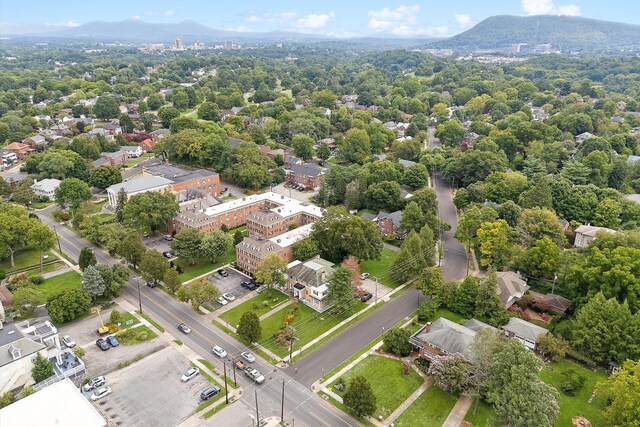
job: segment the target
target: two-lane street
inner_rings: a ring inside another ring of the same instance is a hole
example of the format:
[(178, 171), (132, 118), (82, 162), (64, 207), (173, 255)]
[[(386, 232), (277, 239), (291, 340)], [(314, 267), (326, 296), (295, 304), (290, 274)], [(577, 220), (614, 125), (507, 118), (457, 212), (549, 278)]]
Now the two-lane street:
[[(264, 374), (267, 379), (263, 385), (258, 386), (245, 377), (243, 373), (237, 372), (238, 383), (243, 387), (243, 396), (238, 404), (245, 406), (244, 414), (255, 414), (255, 403), (254, 390), (257, 386), (260, 417), (279, 416), (282, 392), (282, 381), (285, 380), (285, 419), (294, 420), (301, 425), (314, 426), (319, 424), (319, 418), (328, 426), (351, 426), (358, 425), (357, 421), (334, 408), (286, 373), (258, 357), (253, 366)], [(212, 362), (220, 372), (223, 372), (222, 360), (211, 354), (211, 348), (215, 345), (220, 345), (232, 356), (248, 349), (244, 345), (213, 326), (191, 310), (190, 305), (177, 301), (159, 289), (153, 289), (140, 285), (143, 312), (147, 313), (168, 331), (177, 337), (202, 357)], [(72, 259), (77, 259), (82, 248), (88, 246), (93, 248), (98, 263), (112, 265), (119, 262), (113, 258), (106, 252), (80, 237), (67, 228), (58, 224), (49, 216), (53, 209), (49, 209), (37, 213), (41, 220), (56, 229), (62, 251)], [(132, 272), (127, 286), (121, 294), (134, 306), (138, 307), (138, 279), (143, 285), (144, 280)], [(183, 321), (192, 329), (192, 334), (184, 335), (177, 331), (177, 325)]]

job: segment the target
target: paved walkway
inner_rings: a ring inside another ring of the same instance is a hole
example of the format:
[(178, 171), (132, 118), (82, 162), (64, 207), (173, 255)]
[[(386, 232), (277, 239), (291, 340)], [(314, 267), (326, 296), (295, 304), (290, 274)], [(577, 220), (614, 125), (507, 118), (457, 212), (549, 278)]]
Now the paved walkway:
[(473, 397), (468, 395), (462, 395), (458, 400), (452, 409), (447, 418), (443, 423), (443, 427), (459, 427), (463, 421), (465, 417), (467, 412), (471, 406), (473, 402)]
[(396, 252), (400, 252), (401, 249), (399, 247), (392, 245), (388, 243), (383, 243), (384, 247), (391, 250)]
[[(426, 377), (421, 373), (420, 374), (425, 378), (425, 382), (415, 391), (384, 421), (385, 425), (388, 425), (395, 421), (408, 407), (412, 404), (432, 385), (434, 381), (432, 377)], [(416, 367), (412, 365), (413, 368), (418, 372)]]
[(46, 279), (48, 278), (57, 276), (74, 270), (70, 267), (67, 267), (60, 269), (49, 272), (42, 273), (42, 277)]
[(295, 302), (293, 299), (289, 299), (289, 300), (283, 303), (278, 305), (273, 308), (268, 312), (260, 316), (259, 319), (261, 321), (267, 318), (273, 314), (286, 307), (294, 303)]

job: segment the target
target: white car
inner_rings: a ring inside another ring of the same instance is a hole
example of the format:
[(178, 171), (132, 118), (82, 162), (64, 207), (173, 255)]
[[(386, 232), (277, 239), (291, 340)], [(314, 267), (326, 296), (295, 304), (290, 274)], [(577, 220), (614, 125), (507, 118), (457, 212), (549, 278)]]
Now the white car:
[(98, 390), (91, 395), (91, 400), (96, 401), (110, 394), (111, 394), (111, 388), (109, 387), (105, 387)]
[(212, 352), (217, 356), (221, 358), (225, 358), (227, 356), (227, 352), (221, 347), (216, 345), (212, 348)]
[(245, 374), (250, 378), (256, 382), (257, 384), (261, 384), (265, 382), (265, 377), (257, 370), (253, 368), (250, 367), (245, 369)]
[(199, 368), (195, 367), (192, 367), (182, 375), (181, 380), (182, 382), (186, 382), (193, 378), (197, 376), (200, 372)]
[(76, 344), (74, 340), (68, 335), (65, 335), (62, 340), (65, 345), (69, 348), (72, 348), (76, 346)]
[(364, 280), (370, 277), (370, 273), (366, 272), (360, 275), (360, 279), (363, 280)]
[(219, 304), (224, 306), (224, 305), (228, 304), (228, 302), (223, 296), (219, 296), (221, 297), (216, 298), (216, 300)]
[(231, 293), (226, 293), (222, 295), (223, 298), (230, 302), (235, 300), (237, 298)]
[(256, 359), (254, 355), (252, 353), (248, 352), (242, 352), (240, 356), (246, 361), (249, 363), (252, 363), (256, 361)]
[(94, 378), (93, 379), (83, 386), (84, 392), (88, 392), (102, 386), (106, 384), (106, 378), (103, 376), (99, 376)]

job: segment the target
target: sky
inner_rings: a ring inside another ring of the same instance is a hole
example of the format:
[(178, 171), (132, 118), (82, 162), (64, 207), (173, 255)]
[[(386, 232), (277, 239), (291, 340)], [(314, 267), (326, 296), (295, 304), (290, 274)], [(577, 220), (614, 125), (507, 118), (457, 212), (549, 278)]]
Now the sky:
[(0, 32), (18, 28), (25, 32), (37, 23), (41, 30), (45, 26), (75, 26), (93, 21), (120, 21), (128, 19), (168, 23), (190, 20), (218, 29), (259, 32), (277, 30), (283, 30), (343, 37), (371, 35), (418, 36), (450, 36), (466, 30), (489, 16), (506, 14), (523, 16), (544, 14), (577, 16), (635, 24), (640, 24), (640, 4), (638, 0), (433, 0), (414, 1), (372, 0), (281, 0), (277, 1), (247, 0), (236, 2), (213, 0), (111, 0), (107, 1), (67, 0), (61, 3), (48, 0), (31, 0), (27, 2), (12, 0), (0, 0)]

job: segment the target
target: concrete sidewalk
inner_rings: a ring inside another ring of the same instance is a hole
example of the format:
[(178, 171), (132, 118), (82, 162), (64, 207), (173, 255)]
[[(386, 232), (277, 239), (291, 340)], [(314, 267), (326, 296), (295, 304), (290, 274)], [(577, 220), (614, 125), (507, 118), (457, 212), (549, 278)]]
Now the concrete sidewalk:
[(472, 396), (466, 395), (462, 395), (458, 400), (450, 412), (447, 418), (444, 422), (442, 427), (459, 427), (463, 421), (466, 415), (474, 400)]

